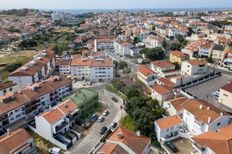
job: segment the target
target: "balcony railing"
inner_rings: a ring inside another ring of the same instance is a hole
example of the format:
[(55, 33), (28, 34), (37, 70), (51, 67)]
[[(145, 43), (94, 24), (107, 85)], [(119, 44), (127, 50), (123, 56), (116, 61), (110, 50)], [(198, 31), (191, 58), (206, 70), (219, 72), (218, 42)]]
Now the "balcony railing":
[(62, 124), (58, 126), (55, 127), (56, 132), (58, 132), (68, 125), (68, 122), (64, 121), (63, 123), (62, 121)]

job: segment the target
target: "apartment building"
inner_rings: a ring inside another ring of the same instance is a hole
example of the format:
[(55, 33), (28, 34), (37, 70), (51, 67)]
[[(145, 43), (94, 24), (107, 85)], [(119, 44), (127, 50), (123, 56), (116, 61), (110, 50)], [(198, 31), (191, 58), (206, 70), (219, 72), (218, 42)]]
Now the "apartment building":
[(114, 41), (115, 41), (114, 37), (110, 36), (99, 36), (95, 38), (94, 41), (94, 49), (95, 53), (97, 51), (113, 51), (114, 49)]
[(210, 57), (211, 56), (214, 45), (214, 44), (210, 42), (206, 42), (208, 43), (203, 44), (199, 47), (199, 51), (198, 54), (200, 57)]
[(71, 69), (71, 77), (80, 80), (88, 80), (93, 82), (102, 81), (108, 81), (113, 79), (114, 73), (113, 59), (107, 57), (105, 58), (94, 58), (82, 57), (78, 57), (73, 59), (72, 59), (70, 67)]
[(162, 61), (155, 61), (151, 62), (151, 67), (152, 71), (153, 71), (159, 75), (157, 76), (164, 77), (172, 76), (178, 73), (176, 71), (175, 69), (175, 65), (170, 62), (165, 60), (160, 60)]
[(184, 75), (191, 75), (204, 74), (208, 72), (208, 70), (207, 61), (200, 59), (193, 59), (189, 60), (182, 62), (181, 69), (181, 74)]
[(182, 62), (186, 60), (188, 60), (188, 56), (183, 53), (179, 51), (171, 51), (170, 54), (169, 59), (171, 63), (176, 63), (180, 65), (181, 65)]
[(11, 132), (8, 129), (8, 131), (5, 135), (1, 136), (0, 141), (0, 153), (3, 154), (37, 154), (36, 146), (33, 139), (28, 132), (24, 129), (21, 129), (21, 128)]
[(56, 61), (56, 72), (59, 72), (60, 75), (67, 75), (71, 74), (71, 71), (70, 66), (71, 60), (67, 59), (60, 59)]
[(207, 40), (203, 39), (200, 39), (196, 40), (190, 43), (183, 49), (180, 51), (183, 52), (185, 54), (189, 55), (190, 59), (191, 58), (195, 55), (197, 55), (199, 51), (199, 47), (204, 44), (207, 43)]
[(149, 35), (147, 38), (147, 42), (149, 43), (145, 44), (147, 48), (151, 48), (162, 47), (162, 46), (164, 39), (157, 35)]
[(155, 73), (144, 65), (141, 65), (137, 67), (137, 78), (147, 86), (151, 86), (154, 85), (156, 77)]
[(63, 97), (69, 95), (72, 90), (72, 81), (63, 76), (55, 76), (51, 78), (50, 78), (39, 83), (36, 83), (22, 90), (18, 91), (14, 93), (8, 93), (4, 96), (0, 96), (0, 128), (5, 128), (10, 124), (22, 119), (26, 120), (34, 117), (34, 116), (39, 114), (47, 110), (52, 106), (58, 104)]
[(123, 154), (149, 154), (150, 152), (151, 146), (151, 142), (150, 138), (140, 135), (140, 133), (139, 132), (135, 133), (128, 130), (122, 127), (118, 127), (106, 140), (106, 142), (102, 145), (100, 147), (96, 152), (93, 153), (97, 154), (101, 154), (104, 153), (104, 154), (108, 153)]
[(20, 89), (25, 88), (25, 87), (34, 83), (42, 81), (48, 77), (52, 74), (55, 68), (55, 56), (53, 52), (52, 51), (44, 50), (35, 55), (33, 60), (24, 65), (13, 72), (9, 74), (9, 80), (12, 81), (17, 84), (17, 89)]
[(132, 47), (133, 49), (134, 45), (132, 43), (124, 41), (120, 41), (122, 42), (114, 42), (114, 49), (115, 53), (116, 53), (123, 56), (130, 55), (131, 49)]
[[(70, 133), (71, 127), (72, 126), (74, 125), (75, 121), (78, 116), (78, 109), (77, 105), (71, 100), (69, 99), (53, 107), (46, 112), (43, 113), (37, 116), (35, 116), (35, 128), (32, 128), (34, 131), (47, 140), (48, 140), (52, 143), (60, 147), (65, 150), (67, 150), (73, 143), (71, 139), (66, 138), (64, 134)], [(74, 132), (73, 140), (77, 140), (77, 137)]]
[(232, 96), (232, 82), (229, 83), (220, 88), (218, 101), (225, 106), (230, 107), (228, 108), (232, 108), (232, 102), (231, 104)]
[(224, 59), (224, 55), (225, 47), (224, 45), (215, 44), (215, 46), (213, 47), (211, 56), (213, 60), (214, 59), (216, 61), (222, 61)]
[(16, 85), (14, 82), (10, 81), (5, 81), (7, 82), (0, 82), (0, 96), (4, 95), (9, 92), (15, 92), (17, 90)]

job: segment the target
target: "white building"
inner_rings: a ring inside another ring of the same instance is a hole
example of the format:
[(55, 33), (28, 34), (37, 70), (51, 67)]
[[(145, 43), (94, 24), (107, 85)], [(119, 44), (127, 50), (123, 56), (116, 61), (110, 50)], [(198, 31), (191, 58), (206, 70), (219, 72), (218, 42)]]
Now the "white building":
[(172, 116), (171, 116), (159, 119), (154, 122), (154, 125), (157, 138), (158, 141), (161, 142), (165, 141), (165, 139), (166, 139), (177, 136), (179, 134), (181, 126), (182, 128), (183, 126), (183, 122), (181, 118), (176, 115)]
[(132, 48), (135, 46), (131, 43), (127, 42), (114, 42), (114, 49), (115, 53), (116, 53), (122, 56), (130, 55), (131, 51), (131, 47)]
[(166, 85), (156, 85), (152, 87), (150, 87), (151, 93), (151, 95), (152, 99), (156, 99), (157, 100), (161, 103), (168, 100), (172, 99), (174, 97), (174, 93), (172, 88), (171, 88)]
[(162, 47), (162, 46), (164, 39), (157, 35), (149, 35), (146, 40), (147, 40), (148, 43), (144, 45), (148, 48), (151, 48)]
[(178, 73), (175, 69), (175, 65), (168, 61), (162, 60), (164, 61), (155, 61), (151, 62), (151, 68), (154, 72), (158, 74), (158, 76), (163, 77), (167, 77), (175, 75), (179, 73), (179, 71)]
[(7, 93), (12, 92), (16, 92), (17, 88), (16, 89), (16, 84), (14, 82), (10, 81), (5, 81), (7, 82), (0, 82), (0, 96), (5, 95)]
[(94, 40), (94, 51), (100, 51), (98, 50), (104, 51), (109, 51), (107, 52), (112, 51), (114, 50), (114, 41), (115, 39), (113, 37), (109, 36), (99, 36), (95, 39)]
[[(74, 119), (77, 118), (78, 114), (78, 109), (76, 104), (71, 100), (67, 100), (63, 102), (56, 106), (55, 106), (46, 112), (39, 115), (35, 117), (35, 128), (32, 128), (34, 131), (47, 140), (48, 140), (52, 143), (60, 147), (65, 150), (66, 150), (72, 145), (72, 141), (64, 136), (64, 133), (66, 133), (70, 131), (72, 124), (72, 120), (74, 123)], [(76, 140), (76, 137), (73, 138)]]
[(232, 136), (231, 129), (232, 131), (232, 126), (230, 123), (230, 125), (220, 128), (217, 132), (211, 131), (195, 136), (192, 138), (193, 144), (192, 143), (193, 149), (194, 147), (193, 153), (206, 154), (231, 154), (232, 148), (231, 149), (232, 145), (231, 140), (232, 140)]
[(208, 43), (202, 44), (199, 49), (198, 55), (201, 57), (210, 57), (214, 46), (214, 44), (209, 42)]
[(151, 70), (145, 66), (143, 65), (139, 66), (138, 65), (137, 72), (137, 78), (147, 86), (151, 86), (154, 85), (156, 77), (155, 73)]
[(35, 55), (33, 60), (24, 65), (13, 72), (9, 74), (9, 80), (12, 81), (17, 84), (17, 88), (20, 89), (25, 88), (25, 87), (34, 83), (42, 81), (48, 77), (52, 74), (55, 68), (55, 57), (52, 51), (48, 51), (44, 50), (45, 51), (41, 51), (36, 55)]
[(34, 84), (22, 90), (18, 91), (14, 93), (8, 93), (4, 96), (0, 96), (0, 129), (5, 128), (8, 126), (8, 125), (23, 119), (26, 120), (32, 118), (36, 115), (40, 114), (40, 113), (49, 109), (50, 107), (55, 105), (59, 103), (62, 98), (68, 95), (69, 95), (72, 90), (72, 81), (62, 76), (55, 76), (53, 77), (48, 79), (42, 82)]
[(110, 58), (98, 58), (94, 59), (86, 57), (79, 57), (72, 59), (70, 69), (71, 67), (71, 74), (72, 78), (75, 78), (79, 80), (88, 80), (93, 82), (102, 81), (108, 81), (112, 80), (114, 75), (114, 71), (113, 60)]
[(70, 66), (71, 60), (61, 59), (59, 60), (57, 60), (56, 63), (56, 71), (59, 72), (60, 75), (67, 75), (71, 74), (71, 71)]
[(231, 104), (232, 96), (232, 82), (229, 83), (220, 88), (219, 97), (218, 101), (220, 101), (218, 102), (230, 108), (232, 108), (232, 102)]
[(208, 68), (207, 63), (205, 60), (197, 59), (192, 59), (190, 60), (189, 60), (182, 62), (181, 69), (181, 74), (184, 75), (191, 75), (204, 74), (208, 72)]

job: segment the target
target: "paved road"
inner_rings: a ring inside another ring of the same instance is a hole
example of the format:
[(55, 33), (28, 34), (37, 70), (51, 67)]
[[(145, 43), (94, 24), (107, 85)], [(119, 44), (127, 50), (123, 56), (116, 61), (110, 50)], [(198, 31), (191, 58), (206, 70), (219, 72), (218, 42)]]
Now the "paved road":
[(78, 145), (74, 145), (70, 150), (70, 153), (77, 154), (86, 154), (90, 152), (100, 140), (101, 136), (99, 133), (100, 129), (104, 126), (109, 127), (112, 122), (118, 122), (125, 113), (125, 111), (120, 109), (120, 105), (123, 103), (118, 98), (119, 102), (117, 103), (116, 103), (111, 100), (112, 94), (105, 91), (104, 91), (106, 83), (102, 83), (104, 84), (98, 84), (95, 86), (90, 88), (95, 90), (99, 93), (99, 97), (101, 101), (105, 106), (110, 113), (109, 115), (105, 117), (105, 120), (101, 123), (96, 122), (91, 128), (90, 133), (82, 139)]

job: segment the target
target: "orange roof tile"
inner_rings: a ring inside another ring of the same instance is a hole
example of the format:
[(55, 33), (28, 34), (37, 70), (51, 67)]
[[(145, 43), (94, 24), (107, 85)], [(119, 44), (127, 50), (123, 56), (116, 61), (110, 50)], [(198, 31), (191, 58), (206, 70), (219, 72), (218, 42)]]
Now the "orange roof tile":
[(176, 115), (174, 116), (170, 116), (163, 118), (159, 119), (155, 121), (157, 125), (158, 125), (161, 130), (162, 130), (178, 125), (182, 123), (182, 122), (181, 118)]
[(145, 65), (141, 65), (137, 67), (137, 71), (144, 75), (144, 76), (148, 76), (154, 74), (154, 72), (150, 69), (145, 66)]
[(170, 55), (174, 55), (174, 56), (182, 58), (186, 57), (188, 56), (183, 53), (179, 51), (172, 51), (171, 50)]
[(172, 92), (173, 89), (165, 85), (158, 85), (151, 87), (151, 88), (159, 94), (162, 95)]
[(175, 67), (175, 65), (168, 61), (164, 61), (166, 60), (162, 61), (155, 61), (151, 62), (152, 64), (158, 67), (163, 68)]

